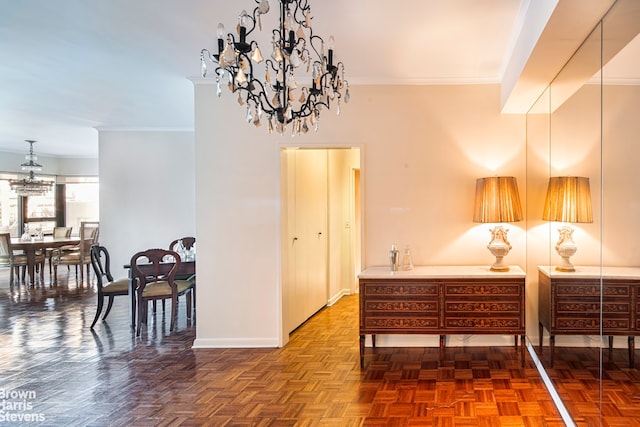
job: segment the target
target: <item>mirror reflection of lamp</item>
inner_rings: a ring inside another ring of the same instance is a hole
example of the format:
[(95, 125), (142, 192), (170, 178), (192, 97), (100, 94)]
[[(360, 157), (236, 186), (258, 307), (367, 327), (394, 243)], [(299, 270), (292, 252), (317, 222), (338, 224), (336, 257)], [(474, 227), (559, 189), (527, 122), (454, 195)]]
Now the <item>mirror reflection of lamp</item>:
[(509, 266), (504, 263), (504, 258), (512, 248), (507, 238), (508, 230), (503, 227), (501, 223), (515, 222), (523, 220), (522, 210), (517, 185), (516, 177), (486, 177), (477, 179), (473, 221), (479, 223), (494, 223), (499, 224), (490, 230), (492, 238), (487, 248), (497, 258), (491, 267), (491, 271), (509, 271)]
[(559, 271), (576, 271), (569, 259), (578, 250), (573, 238), (573, 228), (567, 223), (593, 223), (589, 178), (584, 177), (564, 176), (562, 177), (551, 177), (549, 181), (542, 220), (566, 223), (559, 228), (559, 238), (555, 246), (556, 250), (561, 257), (561, 261), (555, 268)]

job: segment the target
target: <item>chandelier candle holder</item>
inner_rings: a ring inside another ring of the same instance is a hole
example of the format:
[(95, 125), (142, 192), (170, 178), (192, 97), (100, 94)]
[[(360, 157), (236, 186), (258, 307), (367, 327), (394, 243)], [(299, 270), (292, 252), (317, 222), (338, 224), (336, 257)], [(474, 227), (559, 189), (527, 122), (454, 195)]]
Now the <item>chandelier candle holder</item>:
[(54, 181), (42, 180), (35, 178), (35, 171), (42, 171), (42, 165), (37, 163), (37, 157), (33, 152), (33, 144), (37, 141), (31, 140), (26, 140), (24, 141), (30, 144), (29, 152), (25, 157), (27, 162), (21, 164), (21, 169), (28, 172), (28, 177), (24, 179), (9, 180), (10, 188), (19, 196), (25, 197), (32, 196), (41, 196), (53, 189)]
[[(201, 75), (206, 78), (208, 71), (208, 63), (214, 63), (218, 97), (222, 95), (222, 86), (226, 81), (230, 92), (238, 94), (238, 103), (242, 106), (246, 105), (246, 121), (259, 127), (266, 115), (269, 133), (277, 132), (283, 135), (290, 124), (292, 136), (307, 133), (311, 125), (317, 131), (322, 107), (330, 110), (334, 104), (339, 115), (342, 102), (349, 103), (349, 85), (345, 79), (344, 64), (334, 60), (334, 40), (331, 36), (327, 43), (313, 32), (311, 10), (308, 0), (279, 0), (279, 25), (272, 31), (272, 54), (265, 61), (257, 41), (249, 39), (256, 29), (262, 30), (262, 16), (268, 14), (270, 8), (268, 0), (254, 0), (257, 5), (251, 14), (243, 10), (239, 16), (236, 33), (225, 33), (225, 27), (220, 23), (217, 28), (217, 53), (212, 54), (207, 48), (201, 50)], [(264, 62), (264, 72), (258, 65)]]

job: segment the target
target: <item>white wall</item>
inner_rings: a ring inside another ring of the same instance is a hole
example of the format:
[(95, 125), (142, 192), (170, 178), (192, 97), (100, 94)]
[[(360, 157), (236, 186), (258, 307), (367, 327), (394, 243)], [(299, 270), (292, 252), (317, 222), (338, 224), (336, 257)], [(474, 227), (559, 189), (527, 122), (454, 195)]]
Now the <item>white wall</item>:
[[(498, 85), (440, 86), (352, 86), (350, 104), (343, 106), (341, 117), (325, 111), (321, 119), (319, 132), (298, 137), (269, 135), (264, 126), (258, 129), (244, 121), (244, 109), (238, 106), (235, 97), (226, 92), (218, 99), (214, 85), (196, 82), (196, 201), (198, 240), (198, 259), (207, 259), (206, 263), (198, 265), (198, 314), (196, 347), (255, 346), (276, 346), (283, 342), (280, 326), (281, 305), (280, 286), (280, 186), (279, 149), (283, 146), (358, 147), (362, 149), (363, 208), (364, 222), (363, 246), (364, 266), (386, 265), (389, 244), (411, 245), (415, 264), (450, 265), (489, 265), (493, 260), (487, 248), (490, 224), (473, 224), (472, 213), (476, 178), (495, 175), (515, 175), (520, 183), (521, 198), (525, 201), (525, 119), (523, 115), (500, 115), (500, 89)], [(509, 235), (513, 248), (507, 259), (509, 263), (525, 266), (525, 223), (509, 224)], [(489, 338), (479, 336), (472, 339), (484, 342)]]
[(100, 241), (110, 252), (112, 259), (112, 273), (116, 276), (127, 275), (123, 265), (128, 264), (132, 255), (138, 251), (154, 247), (168, 248), (169, 243), (176, 238), (195, 235), (195, 182), (193, 133), (180, 131), (173, 132), (133, 131), (101, 131), (99, 137), (100, 193)]

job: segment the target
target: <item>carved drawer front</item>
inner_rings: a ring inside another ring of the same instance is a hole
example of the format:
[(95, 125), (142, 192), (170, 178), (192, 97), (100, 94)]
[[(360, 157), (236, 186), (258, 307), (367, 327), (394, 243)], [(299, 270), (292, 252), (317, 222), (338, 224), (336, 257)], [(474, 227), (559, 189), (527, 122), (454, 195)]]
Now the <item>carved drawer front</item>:
[(499, 282), (462, 282), (444, 283), (444, 328), (452, 330), (464, 330), (475, 333), (489, 333), (499, 331), (521, 331), (524, 327), (523, 308), (523, 296), (524, 286), (517, 281)]
[(632, 329), (632, 310), (633, 306), (632, 295), (632, 287), (625, 283), (605, 283), (602, 287), (599, 280), (591, 283), (569, 284), (560, 282), (555, 289), (555, 327), (559, 330), (598, 334), (601, 328), (606, 332), (624, 332)]
[(383, 281), (381, 282), (365, 282), (361, 288), (360, 292), (364, 292), (364, 296), (368, 298), (377, 296), (386, 298), (391, 297), (438, 297), (439, 293), (439, 284), (435, 282), (400, 282), (396, 283)]
[(385, 282), (361, 283), (361, 322), (360, 326), (361, 332), (372, 331), (379, 333), (391, 332), (410, 333), (432, 332), (438, 328), (438, 321), (440, 308), (439, 301), (439, 284), (434, 282), (424, 282), (420, 283), (406, 282), (389, 283)]

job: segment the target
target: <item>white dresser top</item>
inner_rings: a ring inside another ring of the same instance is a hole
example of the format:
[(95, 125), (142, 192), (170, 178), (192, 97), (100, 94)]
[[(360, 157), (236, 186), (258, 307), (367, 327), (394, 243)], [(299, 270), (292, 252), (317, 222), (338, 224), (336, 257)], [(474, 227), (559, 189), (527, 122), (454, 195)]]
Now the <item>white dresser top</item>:
[(525, 278), (525, 272), (518, 266), (510, 266), (510, 271), (502, 272), (491, 271), (489, 266), (415, 266), (412, 270), (404, 271), (391, 271), (389, 266), (374, 266), (367, 268), (358, 275), (359, 279), (401, 279), (422, 278), (426, 279), (441, 278)]
[(538, 266), (539, 271), (549, 277), (556, 278), (563, 278), (565, 277), (585, 279), (604, 278), (627, 279), (640, 279), (640, 267), (625, 267), (575, 266), (575, 272), (556, 271), (555, 266)]

